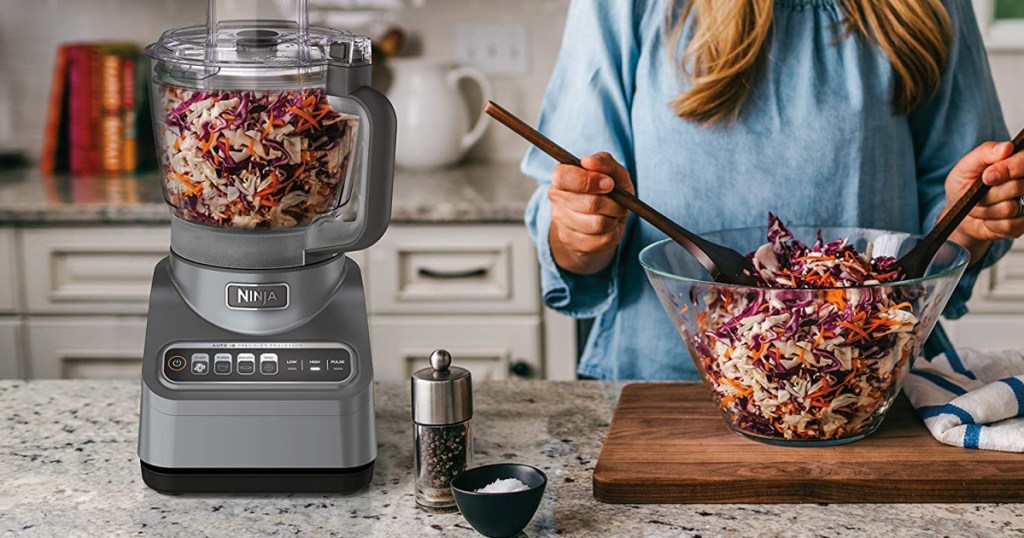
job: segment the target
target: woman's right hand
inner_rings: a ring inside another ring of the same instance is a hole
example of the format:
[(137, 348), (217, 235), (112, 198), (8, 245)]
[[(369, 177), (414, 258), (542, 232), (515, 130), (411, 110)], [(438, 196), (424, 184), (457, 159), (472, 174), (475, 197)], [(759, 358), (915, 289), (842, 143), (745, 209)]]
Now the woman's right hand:
[(552, 221), (549, 233), (549, 242), (554, 260), (559, 267), (570, 272), (584, 275), (597, 273), (607, 267), (611, 262), (624, 232), (628, 211), (605, 196), (616, 185), (632, 193), (634, 189), (628, 171), (609, 154), (602, 152), (581, 159), (582, 168), (569, 165), (557, 165), (553, 171), (551, 184), (548, 193), (552, 208)]

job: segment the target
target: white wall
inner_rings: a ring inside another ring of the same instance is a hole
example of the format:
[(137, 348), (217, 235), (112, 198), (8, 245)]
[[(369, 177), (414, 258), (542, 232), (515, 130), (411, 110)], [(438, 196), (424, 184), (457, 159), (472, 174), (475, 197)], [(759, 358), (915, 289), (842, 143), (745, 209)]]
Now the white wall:
[(205, 0), (0, 0), (0, 84), (9, 85), (13, 100), (16, 145), (33, 155), (38, 155), (41, 146), (50, 90), (55, 51), (58, 43), (77, 40), (120, 39), (149, 44), (167, 27), (200, 23), (205, 20)]
[(1002, 51), (990, 53), (990, 62), (1005, 117), (1011, 136), (1016, 135), (1024, 126), (1024, 99), (1021, 98), (1024, 93), (1024, 50), (1017, 52)]
[[(54, 50), (58, 42), (104, 38), (133, 40), (143, 44), (151, 42), (166, 28), (204, 22), (205, 0), (0, 0), (0, 81), (9, 85), (13, 95), (17, 144), (32, 155), (39, 154), (49, 92)], [(559, 48), (568, 0), (426, 0), (421, 7), (413, 7), (387, 17), (418, 33), (419, 46), (426, 57), (453, 58), (451, 33), (455, 25), (467, 22), (501, 23), (510, 22), (526, 24), (530, 37), (530, 72), (527, 76), (494, 77), (495, 98), (530, 121), (534, 121)], [(1010, 131), (1015, 132), (1024, 126), (1024, 99), (1010, 99), (1024, 88), (1024, 54), (1000, 52), (992, 54), (992, 64)], [(527, 146), (508, 130), (492, 128), (473, 154), (474, 158), (507, 161), (519, 160)]]

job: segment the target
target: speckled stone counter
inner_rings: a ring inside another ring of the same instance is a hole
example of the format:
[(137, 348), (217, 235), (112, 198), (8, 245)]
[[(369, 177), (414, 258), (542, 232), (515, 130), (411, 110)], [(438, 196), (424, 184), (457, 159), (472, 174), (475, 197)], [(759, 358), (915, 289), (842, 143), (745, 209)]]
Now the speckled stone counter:
[[(409, 404), (406, 384), (381, 384), (376, 389), (379, 450), (376, 474), (370, 490), (351, 496), (293, 495), (167, 497), (147, 489), (140, 479), (136, 445), (139, 387), (137, 382), (36, 381), (18, 382), (4, 381), (0, 383), (0, 534), (23, 536), (103, 536), (126, 535), (169, 536), (472, 536), (476, 535), (459, 514), (429, 515), (414, 508)], [(547, 536), (987, 536), (1024, 534), (1024, 505), (604, 505), (591, 496), (591, 474), (621, 385), (610, 382), (480, 382), (475, 388), (476, 463), (515, 461), (542, 467), (550, 478), (544, 501), (525, 535), (532, 537)]]
[[(46, 176), (33, 169), (0, 172), (0, 225), (41, 225), (118, 223), (123, 224), (164, 224), (170, 221), (169, 209), (163, 202), (160, 179), (156, 174), (122, 177), (90, 177)], [(392, 221), (398, 223), (519, 223), (536, 183), (520, 174), (515, 163), (495, 164), (476, 163), (450, 169), (427, 172), (396, 171), (393, 201)]]

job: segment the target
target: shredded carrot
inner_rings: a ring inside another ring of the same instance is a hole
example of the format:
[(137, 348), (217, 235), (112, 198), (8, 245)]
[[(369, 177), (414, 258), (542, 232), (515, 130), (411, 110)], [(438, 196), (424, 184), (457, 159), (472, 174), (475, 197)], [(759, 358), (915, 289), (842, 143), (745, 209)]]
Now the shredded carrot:
[(903, 302), (898, 304), (879, 310), (879, 314), (888, 312), (894, 310), (904, 308), (912, 308), (912, 304), (908, 302)]
[(213, 145), (216, 139), (217, 133), (211, 130), (208, 141), (201, 143), (203, 153), (208, 152)]
[(289, 107), (287, 110), (301, 117), (306, 120), (311, 124), (317, 127), (318, 122), (310, 115), (306, 112), (297, 108), (293, 107)]
[(854, 332), (860, 336), (865, 339), (870, 339), (870, 336), (860, 328), (853, 324), (848, 322), (843, 321), (839, 321), (837, 324), (847, 328)]
[(727, 405), (736, 399), (740, 397), (745, 396), (745, 394), (734, 394), (723, 397), (720, 402), (721, 405)]
[(689, 305), (685, 305), (685, 303), (682, 308), (679, 311), (680, 314), (684, 314), (685, 313), (689, 310)]
[(332, 111), (329, 106), (324, 106), (319, 114), (315, 116), (315, 118), (318, 122), (321, 120), (328, 114)]
[(752, 388), (751, 390), (728, 377), (724, 377), (725, 381), (738, 391), (742, 393), (752, 392)]
[(194, 188), (196, 186), (190, 182), (185, 175), (180, 173), (176, 173), (176, 176), (179, 181), (186, 185), (190, 190)]
[(840, 310), (845, 310), (847, 303), (844, 298), (845, 292), (842, 290), (834, 289), (832, 290), (827, 290), (825, 294), (826, 301), (836, 306)]

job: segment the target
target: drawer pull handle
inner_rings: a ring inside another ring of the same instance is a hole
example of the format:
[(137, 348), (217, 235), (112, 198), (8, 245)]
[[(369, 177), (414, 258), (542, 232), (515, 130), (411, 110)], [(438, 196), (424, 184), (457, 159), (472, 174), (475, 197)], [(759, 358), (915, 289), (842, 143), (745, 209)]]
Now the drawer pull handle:
[(533, 369), (529, 363), (519, 360), (510, 365), (510, 371), (515, 377), (526, 379), (532, 377)]
[(479, 268), (460, 271), (440, 271), (427, 268), (418, 268), (418, 274), (423, 277), (437, 279), (443, 279), (447, 280), (469, 278), (482, 277), (487, 275), (490, 269), (483, 267)]

